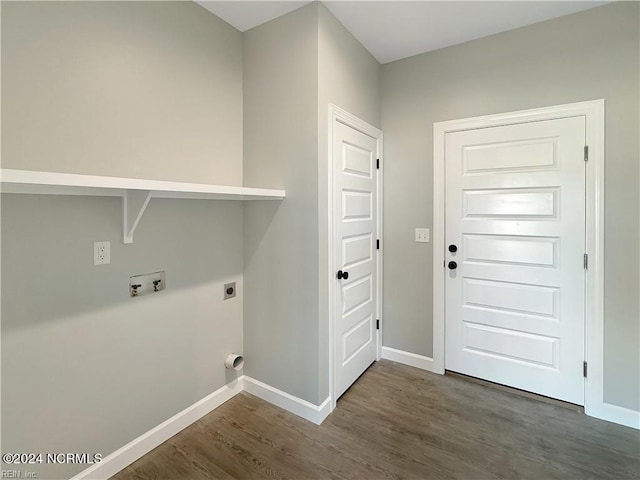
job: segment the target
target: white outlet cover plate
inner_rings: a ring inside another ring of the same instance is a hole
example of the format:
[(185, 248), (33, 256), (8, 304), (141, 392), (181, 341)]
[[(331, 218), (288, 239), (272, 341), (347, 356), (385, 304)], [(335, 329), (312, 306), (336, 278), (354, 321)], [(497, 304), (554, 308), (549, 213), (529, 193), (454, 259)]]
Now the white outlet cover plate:
[(422, 243), (429, 243), (430, 241), (430, 229), (426, 228), (416, 228), (415, 231), (415, 242)]
[(105, 265), (110, 264), (110, 241), (102, 241), (100, 242), (94, 242), (94, 266)]

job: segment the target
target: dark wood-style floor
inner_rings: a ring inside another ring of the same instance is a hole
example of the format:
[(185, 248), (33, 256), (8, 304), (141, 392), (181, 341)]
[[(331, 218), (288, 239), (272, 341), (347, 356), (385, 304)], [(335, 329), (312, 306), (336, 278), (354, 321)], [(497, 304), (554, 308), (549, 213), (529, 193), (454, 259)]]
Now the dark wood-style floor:
[(319, 427), (245, 393), (240, 394), (154, 450), (115, 476), (114, 480), (185, 479), (439, 479), (625, 479), (638, 479), (640, 475), (640, 435), (638, 431), (595, 419), (570, 409), (470, 382), (455, 376), (440, 376), (387, 361), (381, 361), (374, 364), (339, 401), (336, 409)]

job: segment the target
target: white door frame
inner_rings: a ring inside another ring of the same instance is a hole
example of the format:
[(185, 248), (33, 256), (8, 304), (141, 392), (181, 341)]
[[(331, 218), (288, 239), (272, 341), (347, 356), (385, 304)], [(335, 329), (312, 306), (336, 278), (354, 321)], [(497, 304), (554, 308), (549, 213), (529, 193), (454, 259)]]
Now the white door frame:
[(586, 143), (588, 147), (588, 159), (586, 165), (586, 252), (588, 256), (588, 268), (586, 278), (585, 333), (585, 359), (588, 363), (588, 376), (585, 382), (585, 413), (592, 416), (638, 428), (638, 413), (604, 402), (604, 322), (603, 305), (604, 285), (604, 99), (589, 101), (434, 123), (434, 155), (433, 178), (434, 197), (433, 226), (433, 371), (444, 375), (445, 365), (445, 202), (445, 135), (451, 132), (496, 126), (580, 116), (584, 116), (586, 121)]
[[(382, 239), (383, 225), (382, 197), (383, 193), (383, 136), (382, 131), (335, 105), (329, 103), (328, 112), (328, 176), (328, 236), (328, 291), (329, 341), (329, 359), (330, 363), (329, 378), (330, 412), (335, 409), (337, 400), (336, 395), (336, 373), (337, 363), (335, 343), (336, 322), (335, 313), (336, 302), (335, 293), (335, 267), (334, 262), (338, 241), (334, 227), (334, 162), (335, 158), (334, 145), (334, 124), (339, 122), (377, 140), (377, 157), (380, 161), (377, 177), (377, 239)], [(377, 252), (377, 290), (376, 319), (381, 319), (382, 307), (382, 278), (383, 273), (382, 256), (382, 241), (381, 248)], [(381, 359), (382, 339), (381, 328), (377, 331), (376, 346), (376, 360)]]

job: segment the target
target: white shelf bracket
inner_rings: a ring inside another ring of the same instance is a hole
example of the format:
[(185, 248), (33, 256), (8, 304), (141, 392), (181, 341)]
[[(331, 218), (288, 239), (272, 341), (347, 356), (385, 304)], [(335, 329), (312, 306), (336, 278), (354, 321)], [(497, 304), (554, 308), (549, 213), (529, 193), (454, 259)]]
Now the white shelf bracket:
[(152, 192), (144, 190), (126, 190), (123, 197), (123, 240), (125, 244), (129, 244), (133, 243), (133, 235), (144, 212), (152, 196)]

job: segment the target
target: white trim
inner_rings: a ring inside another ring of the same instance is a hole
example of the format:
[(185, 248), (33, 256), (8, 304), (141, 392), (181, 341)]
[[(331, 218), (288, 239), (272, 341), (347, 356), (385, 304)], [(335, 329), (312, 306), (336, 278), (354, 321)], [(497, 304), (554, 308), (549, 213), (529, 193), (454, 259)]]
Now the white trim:
[(445, 147), (445, 135), (448, 130), (440, 123), (434, 123), (433, 143), (434, 147), (433, 172), (433, 223), (432, 227), (433, 257), (433, 318), (432, 322), (433, 334), (433, 342), (432, 349), (434, 371), (439, 374), (445, 374), (444, 360), (445, 356), (445, 287), (443, 275), (440, 265), (444, 267), (445, 257), (444, 251), (445, 247), (445, 165), (444, 161)]
[(377, 332), (377, 352), (376, 359), (379, 360), (382, 358), (382, 324), (383, 302), (383, 250), (384, 252), (383, 239), (384, 226), (383, 217), (383, 194), (384, 190), (383, 186), (384, 172), (384, 161), (383, 157), (384, 145), (384, 135), (381, 131), (377, 144), (377, 153), (380, 163), (377, 178), (377, 199), (378, 203), (377, 208), (377, 238), (380, 242), (380, 247), (377, 251), (377, 318), (380, 322), (380, 328)]
[(592, 405), (589, 412), (584, 412), (593, 417), (612, 422), (636, 429), (640, 429), (640, 412), (611, 404), (602, 402), (600, 405)]
[(638, 428), (638, 412), (613, 405), (604, 402), (604, 312), (603, 304), (604, 292), (604, 99), (590, 101), (435, 123), (433, 127), (434, 142), (433, 263), (434, 267), (433, 278), (433, 353), (434, 370), (444, 374), (445, 322), (444, 285), (444, 271), (439, 268), (445, 261), (445, 135), (451, 132), (495, 126), (581, 116), (586, 118), (586, 141), (589, 148), (589, 160), (586, 164), (587, 171), (586, 192), (586, 252), (589, 256), (589, 266), (586, 283), (585, 357), (589, 367), (588, 378), (585, 384), (585, 413), (598, 418)]
[(329, 396), (318, 406), (254, 379), (243, 375), (200, 400), (103, 458), (102, 462), (93, 465), (74, 476), (71, 480), (95, 480), (108, 479), (201, 418), (214, 410), (239, 393), (245, 391), (318, 425), (331, 413)]
[(107, 479), (114, 475), (182, 430), (212, 411), (243, 390), (243, 376), (232, 383), (222, 387), (148, 431), (104, 458), (101, 463), (95, 464), (74, 476), (71, 480), (98, 479)]
[(325, 418), (330, 414), (330, 399), (328, 396), (319, 406), (280, 390), (250, 377), (244, 375), (244, 390), (249, 393), (266, 401), (314, 423), (320, 425)]
[[(382, 267), (383, 259), (382, 218), (383, 204), (382, 200), (383, 172), (383, 136), (382, 131), (335, 105), (328, 104), (328, 147), (327, 176), (328, 228), (327, 232), (328, 242), (328, 270), (329, 274), (327, 279), (329, 335), (329, 413), (335, 409), (337, 400), (335, 395), (336, 389), (335, 329), (335, 301), (334, 261), (336, 244), (334, 224), (334, 171), (333, 167), (334, 161), (333, 143), (334, 137), (334, 125), (337, 121), (377, 140), (377, 153), (381, 164), (377, 175), (378, 179), (378, 213), (378, 237), (381, 242), (381, 247), (378, 251), (377, 293), (378, 297), (376, 318), (382, 320)], [(376, 345), (376, 359), (382, 358), (382, 328), (377, 332)]]
[(435, 373), (441, 373), (435, 370), (434, 358), (424, 356), (384, 346), (382, 348), (382, 358), (418, 368)]

